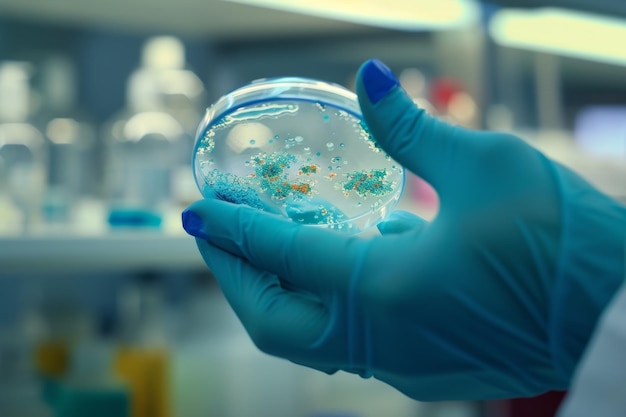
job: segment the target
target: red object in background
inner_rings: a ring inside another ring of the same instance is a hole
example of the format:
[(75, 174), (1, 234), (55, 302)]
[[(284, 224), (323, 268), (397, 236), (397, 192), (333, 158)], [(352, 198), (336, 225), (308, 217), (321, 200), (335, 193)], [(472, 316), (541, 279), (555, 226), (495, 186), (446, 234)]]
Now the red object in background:
[(520, 399), (514, 399), (509, 401), (509, 407), (510, 413), (508, 417), (552, 417), (556, 416), (558, 410), (566, 394), (565, 392), (552, 391), (537, 397)]
[(556, 391), (552, 391), (536, 397), (505, 400), (487, 401), (483, 403), (483, 417), (555, 417), (562, 402), (567, 392)]
[[(407, 182), (410, 186), (410, 190), (413, 200), (417, 204), (417, 208), (429, 213), (435, 214), (438, 210), (439, 202), (438, 196), (436, 192), (426, 181), (409, 172), (407, 175)], [(421, 212), (417, 214), (423, 215), (425, 213)]]
[(465, 91), (460, 82), (453, 78), (444, 77), (434, 79), (430, 84), (429, 91), (429, 100), (437, 110), (439, 113), (447, 113), (448, 106), (453, 97), (458, 93)]

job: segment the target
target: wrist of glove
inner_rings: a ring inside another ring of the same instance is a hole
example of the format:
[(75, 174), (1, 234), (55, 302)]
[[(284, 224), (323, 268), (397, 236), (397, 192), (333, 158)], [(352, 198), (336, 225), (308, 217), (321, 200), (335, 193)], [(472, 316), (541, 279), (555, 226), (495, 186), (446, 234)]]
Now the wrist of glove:
[(550, 292), (550, 320), (548, 328), (550, 336), (550, 344), (555, 365), (560, 372), (570, 378), (595, 329), (598, 319), (626, 277), (626, 209), (621, 204), (599, 192), (570, 170), (555, 163), (555, 170), (562, 202), (560, 217), (563, 230), (559, 240), (560, 250), (555, 262), (557, 269), (555, 280)]

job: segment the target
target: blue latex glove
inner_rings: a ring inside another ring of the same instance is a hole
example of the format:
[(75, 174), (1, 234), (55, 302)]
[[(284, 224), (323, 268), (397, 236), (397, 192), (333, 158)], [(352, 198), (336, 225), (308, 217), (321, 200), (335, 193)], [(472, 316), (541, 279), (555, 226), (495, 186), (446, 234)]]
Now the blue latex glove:
[(430, 183), (440, 195), (440, 212), (431, 224), (401, 211), (379, 226), (384, 235), (366, 239), (299, 224), (246, 206), (209, 198), (192, 204), (182, 217), (186, 231), (196, 237), (201, 254), (219, 282), (224, 294), (260, 350), (327, 372), (342, 370), (378, 378), (417, 400), (468, 399), (529, 396), (549, 390), (567, 388), (574, 369), (602, 311), (625, 276), (624, 241), (626, 234), (626, 209), (571, 172), (512, 135), (471, 131), (441, 122), (416, 107), (387, 68), (375, 59), (362, 65), (357, 78), (357, 90), (364, 119), (380, 146), (401, 164)]

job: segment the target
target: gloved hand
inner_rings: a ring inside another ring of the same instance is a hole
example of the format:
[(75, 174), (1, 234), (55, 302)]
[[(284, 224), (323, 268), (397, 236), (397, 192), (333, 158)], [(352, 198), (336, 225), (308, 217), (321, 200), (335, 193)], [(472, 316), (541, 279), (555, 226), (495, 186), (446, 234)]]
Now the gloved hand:
[(256, 209), (211, 198), (193, 203), (183, 214), (184, 228), (197, 238), (200, 253), (220, 283), (223, 293), (260, 350), (329, 373), (342, 370), (380, 379), (418, 400), (453, 400), (529, 396), (549, 390), (567, 388), (574, 369), (602, 311), (624, 278), (625, 209), (571, 172), (512, 135), (472, 131), (442, 123), (415, 106), (386, 66), (374, 59), (362, 65), (357, 78), (357, 91), (365, 122), (380, 146), (401, 164), (430, 183), (440, 196), (440, 211), (431, 223), (399, 211), (378, 227), (384, 235), (364, 238), (299, 224)]

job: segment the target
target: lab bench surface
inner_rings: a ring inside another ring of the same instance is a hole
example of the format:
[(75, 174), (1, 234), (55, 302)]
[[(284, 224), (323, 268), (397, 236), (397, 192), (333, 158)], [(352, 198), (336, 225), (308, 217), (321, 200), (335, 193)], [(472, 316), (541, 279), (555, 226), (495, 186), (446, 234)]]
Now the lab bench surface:
[(155, 231), (141, 232), (113, 232), (102, 235), (74, 236), (70, 235), (41, 235), (10, 237), (0, 237), (0, 277), (25, 273), (65, 273), (103, 271), (177, 269), (192, 270), (207, 269), (199, 253), (194, 239), (186, 235), (170, 235)]

